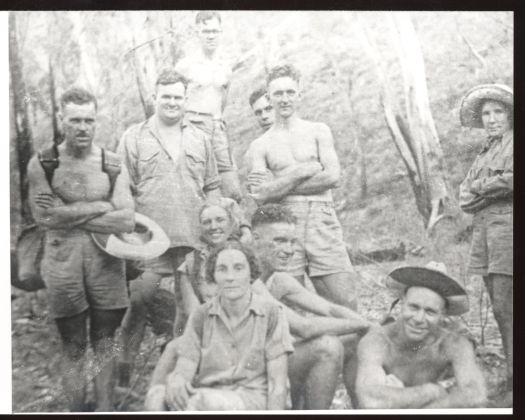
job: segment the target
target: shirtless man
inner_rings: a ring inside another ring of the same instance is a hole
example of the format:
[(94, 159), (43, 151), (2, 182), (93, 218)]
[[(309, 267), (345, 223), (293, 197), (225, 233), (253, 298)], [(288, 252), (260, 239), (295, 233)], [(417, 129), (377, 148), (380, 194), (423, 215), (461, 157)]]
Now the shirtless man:
[[(297, 219), (298, 247), (287, 271), (303, 283), (305, 272), (309, 275), (317, 292), (322, 296), (333, 302), (356, 309), (357, 304), (355, 294), (356, 275), (351, 265), (343, 239), (342, 230), (336, 216), (332, 198), (331, 189), (338, 185), (340, 176), (340, 167), (330, 130), (325, 124), (307, 121), (298, 117), (294, 109), (300, 97), (297, 71), (288, 65), (274, 67), (269, 74), (267, 80), (269, 100), (275, 111), (275, 124), (260, 137), (253, 142), (250, 147), (248, 170), (250, 174), (248, 180), (252, 197), (260, 204), (268, 202), (279, 202), (289, 208)], [(274, 175), (268, 180), (267, 169)]]
[(217, 12), (199, 11), (195, 19), (197, 33), (201, 48), (193, 54), (180, 60), (175, 69), (189, 81), (186, 108), (186, 118), (203, 131), (211, 138), (222, 183), (221, 188), (223, 195), (241, 201), (241, 192), (236, 165), (231, 154), (229, 142), (226, 134), (223, 113), (227, 100), (228, 91), (232, 74), (232, 68), (219, 57), (218, 50), (219, 39), (222, 31), (221, 18)]
[(62, 95), (60, 116), (65, 140), (53, 151), (59, 163), (49, 181), (38, 156), (31, 158), (28, 169), (31, 210), (37, 223), (47, 229), (45, 247), (41, 268), (42, 277), (47, 287), (50, 317), (54, 318), (63, 343), (63, 356), (60, 361), (63, 387), (68, 398), (70, 411), (85, 411), (86, 374), (83, 370), (85, 353), (87, 346), (87, 320), (90, 320), (89, 333), (97, 364), (95, 380), (97, 411), (113, 411), (113, 337), (129, 303), (123, 261), (106, 254), (97, 247), (91, 237), (90, 232), (113, 233), (131, 232), (134, 227), (133, 205), (126, 168), (122, 165), (113, 186), (108, 173), (103, 172), (105, 159), (119, 163), (117, 156), (93, 144), (96, 123), (97, 101), (91, 93), (79, 88), (71, 88)]
[(440, 267), (431, 268), (430, 264), (426, 267), (404, 267), (393, 271), (390, 275), (394, 282), (404, 289), (400, 316), (394, 323), (372, 329), (358, 344), (356, 390), (358, 406), (362, 408), (458, 408), (481, 407), (486, 403), (486, 392), (483, 375), (476, 363), (472, 344), (467, 338), (443, 327), (442, 322), (445, 315), (460, 315), (468, 310), (465, 290)]
[[(295, 236), (295, 219), (288, 208), (277, 205), (266, 205), (257, 210), (252, 220), (254, 232), (255, 248), (261, 264), (261, 277), (252, 284), (253, 291), (282, 304), (290, 326), (291, 333), (295, 335), (294, 352), (289, 358), (289, 376), (291, 384), (292, 408), (298, 408), (300, 399), (304, 396), (304, 409), (329, 409), (336, 389), (343, 362), (343, 345), (336, 335), (351, 338), (366, 332), (370, 323), (348, 308), (334, 304), (305, 289), (297, 280), (283, 272), (293, 253), (293, 243)], [(154, 372), (145, 405), (147, 411), (156, 411), (165, 409), (164, 394), (170, 385), (166, 378), (175, 365), (177, 357), (176, 340), (169, 343)], [(291, 308), (292, 305), (312, 313), (310, 317), (304, 317)]]

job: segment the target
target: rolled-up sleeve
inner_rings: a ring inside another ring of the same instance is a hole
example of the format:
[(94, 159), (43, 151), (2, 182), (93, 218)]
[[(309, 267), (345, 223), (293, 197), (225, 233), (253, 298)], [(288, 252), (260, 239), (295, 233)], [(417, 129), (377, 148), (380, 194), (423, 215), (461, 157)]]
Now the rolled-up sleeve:
[(267, 361), (274, 359), (284, 354), (292, 353), (293, 351), (292, 339), (290, 335), (288, 322), (285, 316), (283, 309), (279, 306), (275, 306), (271, 311), (269, 315), (268, 328), (265, 347), (265, 357)]
[(207, 316), (205, 306), (200, 306), (191, 313), (182, 336), (178, 340), (176, 347), (178, 354), (198, 363), (201, 361), (202, 334), (205, 320)]

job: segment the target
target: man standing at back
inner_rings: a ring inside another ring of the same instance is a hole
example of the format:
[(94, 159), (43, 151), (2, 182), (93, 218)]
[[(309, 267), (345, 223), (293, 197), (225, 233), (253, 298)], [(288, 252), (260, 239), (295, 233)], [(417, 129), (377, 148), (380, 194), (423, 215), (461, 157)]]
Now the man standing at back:
[(226, 133), (223, 112), (226, 105), (232, 70), (230, 66), (219, 57), (218, 50), (219, 41), (222, 30), (220, 15), (216, 12), (199, 11), (195, 20), (197, 33), (201, 48), (193, 54), (180, 60), (175, 69), (189, 81), (187, 96), (186, 118), (210, 137), (222, 183), (221, 188), (224, 195), (239, 201), (241, 197), (241, 192), (236, 165), (232, 157), (229, 143)]
[[(331, 190), (338, 185), (340, 176), (340, 166), (334, 147), (332, 135), (329, 128), (325, 124), (303, 120), (296, 115), (296, 105), (300, 98), (299, 85), (299, 74), (291, 65), (275, 66), (267, 77), (268, 96), (275, 113), (275, 124), (251, 144), (248, 157), (249, 185), (253, 198), (260, 204), (268, 202), (278, 202), (289, 208), (297, 219), (298, 248), (287, 271), (302, 282), (305, 272), (309, 275), (318, 293), (329, 300), (355, 309), (357, 304), (355, 294), (355, 273), (351, 265), (343, 239), (342, 230), (335, 213)], [(265, 176), (268, 169), (274, 175), (270, 180)]]
[[(175, 275), (175, 298), (180, 309), (180, 295), (178, 291), (177, 270), (186, 255), (199, 245), (199, 223), (198, 210), (207, 199), (220, 197), (220, 180), (213, 150), (208, 138), (192, 124), (183, 118), (187, 83), (183, 76), (168, 68), (159, 75), (153, 97), (156, 113), (146, 121), (131, 127), (124, 134), (118, 147), (130, 174), (131, 186), (136, 206), (136, 211), (150, 217), (162, 227), (170, 239), (170, 247), (166, 253), (154, 260), (144, 261), (142, 268), (145, 273), (130, 283), (131, 295), (131, 304), (122, 326), (122, 354), (119, 366), (120, 385), (127, 386), (134, 358), (140, 346), (145, 329), (147, 305), (165, 275)], [(177, 335), (182, 327), (176, 323), (174, 327)]]
[(89, 92), (80, 88), (71, 88), (62, 95), (60, 115), (64, 137), (63, 143), (46, 150), (31, 159), (28, 169), (30, 191), (29, 198), (33, 216), (37, 224), (47, 229), (41, 273), (47, 288), (50, 317), (55, 320), (63, 344), (63, 356), (60, 361), (62, 381), (70, 410), (75, 412), (86, 411), (85, 403), (86, 389), (85, 354), (88, 342), (88, 318), (90, 340), (93, 347), (96, 363), (95, 388), (97, 411), (113, 411), (114, 366), (113, 361), (113, 337), (129, 303), (123, 261), (105, 253), (95, 245), (90, 232), (115, 234), (132, 231), (134, 227), (133, 205), (126, 168), (121, 166), (117, 156), (93, 144), (97, 111), (97, 99)]

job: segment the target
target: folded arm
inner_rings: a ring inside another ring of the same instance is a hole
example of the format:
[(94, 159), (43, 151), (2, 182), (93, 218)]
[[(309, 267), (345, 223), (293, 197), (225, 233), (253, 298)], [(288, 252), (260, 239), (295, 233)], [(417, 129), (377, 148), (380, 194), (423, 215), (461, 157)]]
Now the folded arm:
[(389, 384), (383, 365), (388, 351), (388, 345), (383, 337), (377, 331), (370, 331), (359, 343), (357, 352), (358, 364), (356, 383), (356, 391), (359, 408), (382, 409), (421, 408), (443, 396), (446, 392), (440, 385), (428, 383), (416, 386), (402, 388), (396, 385)]
[(329, 189), (335, 188), (339, 186), (341, 173), (339, 161), (334, 147), (333, 138), (329, 127), (324, 124), (318, 124), (318, 131), (316, 137), (319, 155), (319, 160), (322, 167), (322, 171), (302, 182), (292, 190), (292, 194), (310, 195), (321, 193)]

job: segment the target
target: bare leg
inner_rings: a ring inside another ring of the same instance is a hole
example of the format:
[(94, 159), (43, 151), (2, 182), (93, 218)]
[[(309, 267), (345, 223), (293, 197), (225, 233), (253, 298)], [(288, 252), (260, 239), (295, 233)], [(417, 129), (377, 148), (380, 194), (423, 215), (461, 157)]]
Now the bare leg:
[(87, 329), (86, 322), (88, 313), (87, 310), (79, 314), (71, 317), (55, 319), (62, 340), (63, 348), (63, 356), (60, 363), (61, 372), (64, 391), (69, 401), (69, 409), (73, 412), (80, 412), (84, 411), (84, 407), (86, 390), (86, 385), (84, 369), (85, 353), (87, 346)]
[(104, 310), (91, 309), (90, 336), (94, 351), (96, 363), (95, 390), (98, 411), (113, 411), (113, 394), (115, 383), (114, 375), (116, 350), (114, 346), (114, 335), (116, 330), (119, 326), (125, 313), (125, 309)]
[(512, 305), (513, 293), (512, 287), (513, 285), (513, 280), (512, 276), (500, 274), (489, 274), (489, 277), (483, 277), (491, 300), (494, 314), (502, 339), (507, 365), (507, 375), (508, 391), (512, 391), (513, 365), (513, 309)]
[(361, 337), (355, 334), (351, 334), (351, 335), (339, 337), (343, 344), (344, 348), (343, 376), (343, 380), (353, 408), (357, 408), (357, 399), (355, 393), (355, 383), (357, 372), (357, 361), (356, 352), (358, 343)]
[(145, 272), (138, 278), (130, 282), (130, 305), (124, 317), (120, 339), (120, 345), (121, 353), (119, 363), (119, 386), (129, 386), (129, 381), (132, 367), (136, 356), (139, 350), (145, 332), (147, 308), (147, 302), (151, 297), (160, 284), (161, 275), (150, 272)]
[(174, 289), (176, 313), (173, 328), (173, 333), (175, 338), (181, 336), (184, 330), (187, 319), (187, 315), (185, 314), (183, 300), (183, 296), (181, 288), (181, 281), (180, 279), (181, 275), (177, 270), (184, 261), (187, 254), (193, 250), (191, 247), (178, 247), (174, 253), (172, 262), (174, 277)]
[(356, 293), (357, 273), (343, 272), (341, 273), (336, 273), (323, 276), (317, 276), (312, 278), (312, 282), (318, 294), (330, 301), (357, 311), (357, 298)]
[[(292, 401), (297, 403), (299, 394), (304, 390), (304, 409), (314, 410), (315, 409), (329, 409), (336, 390), (338, 376), (341, 371), (342, 363), (343, 348), (341, 343), (338, 338), (330, 336), (323, 336), (310, 340), (294, 344), (295, 349), (294, 353), (289, 357), (289, 377), (292, 390)], [(297, 409), (296, 404), (292, 408)]]

